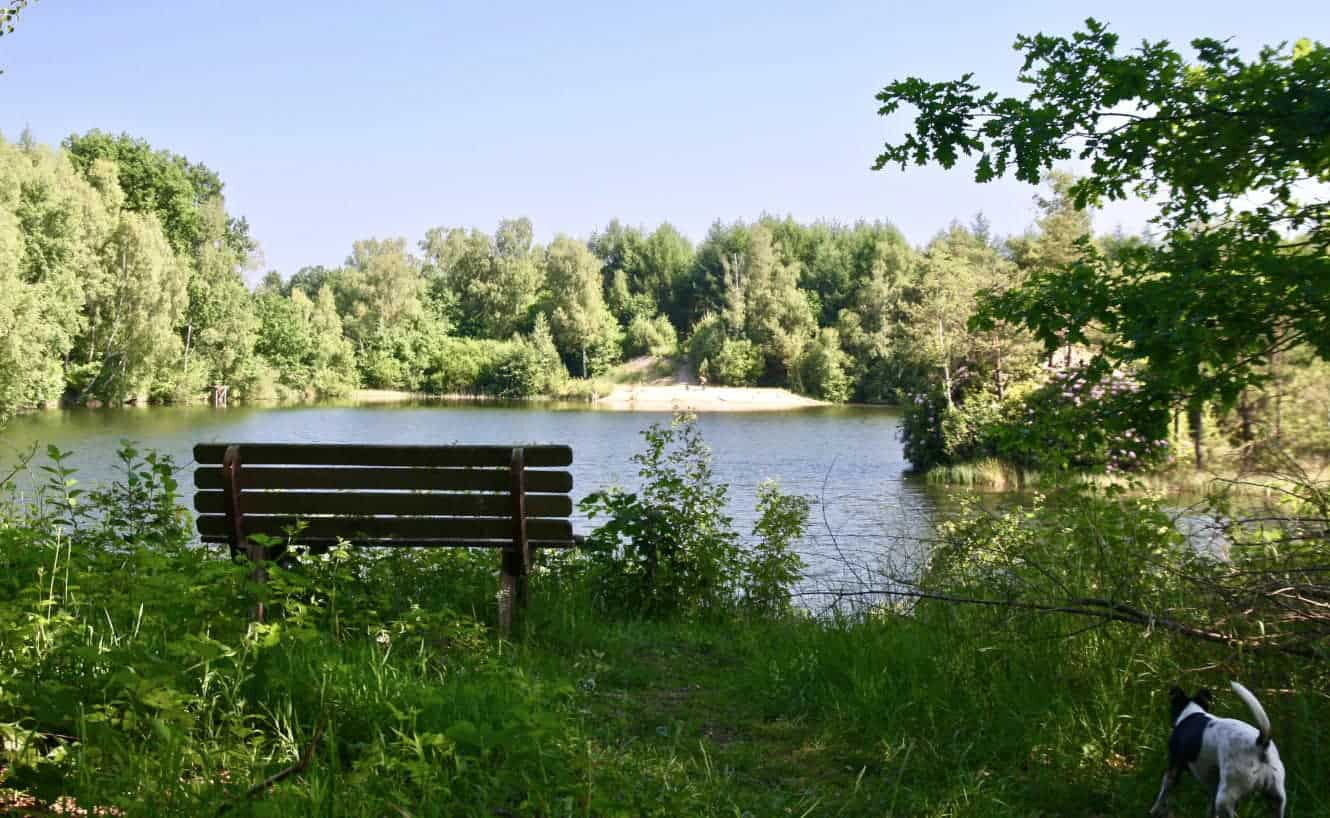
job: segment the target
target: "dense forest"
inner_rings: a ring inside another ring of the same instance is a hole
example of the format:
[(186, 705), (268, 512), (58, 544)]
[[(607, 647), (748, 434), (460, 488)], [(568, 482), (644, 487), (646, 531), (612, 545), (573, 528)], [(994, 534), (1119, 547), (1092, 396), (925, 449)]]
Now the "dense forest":
[[(232, 399), (265, 400), (339, 396), (359, 387), (511, 397), (561, 393), (571, 380), (599, 376), (635, 355), (680, 356), (711, 384), (782, 386), (826, 400), (905, 405), (907, 453), (920, 469), (993, 457), (1028, 468), (1133, 468), (1170, 461), (1168, 441), (1181, 433), (1166, 404), (1128, 400), (1134, 391), (1130, 367), (1090, 386), (1080, 373), (1092, 338), (1051, 351), (1029, 329), (1001, 320), (972, 320), (983, 304), (1075, 262), (1092, 246), (1107, 269), (1149, 242), (1135, 236), (1093, 234), (1091, 212), (1073, 200), (1074, 178), (1056, 172), (1037, 198), (1038, 221), (1024, 236), (995, 237), (981, 214), (948, 227), (922, 247), (913, 247), (887, 222), (840, 224), (764, 216), (751, 223), (716, 223), (696, 247), (667, 222), (650, 231), (613, 221), (586, 240), (561, 235), (541, 246), (527, 218), (504, 219), (490, 234), (476, 228), (436, 227), (413, 244), (404, 238), (356, 240), (341, 267), (308, 266), (288, 276), (270, 270), (252, 290), (245, 277), (258, 269), (258, 245), (245, 220), (227, 213), (221, 177), (203, 165), (133, 137), (93, 131), (68, 137), (59, 148), (0, 141), (0, 414), (40, 405), (203, 401), (226, 389)], [(1221, 413), (1209, 431), (1194, 406), (1186, 419), (1194, 440), (1218, 434), (1243, 445), (1272, 436), (1295, 439), (1307, 454), (1330, 449), (1324, 428), (1304, 420), (1326, 404), (1323, 367), (1295, 346), (1269, 361), (1276, 375)]]

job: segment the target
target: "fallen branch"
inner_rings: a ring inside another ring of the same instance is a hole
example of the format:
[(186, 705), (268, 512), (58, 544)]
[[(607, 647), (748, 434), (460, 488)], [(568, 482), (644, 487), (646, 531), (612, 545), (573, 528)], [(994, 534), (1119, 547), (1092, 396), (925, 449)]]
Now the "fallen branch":
[(866, 596), (907, 598), (977, 606), (1002, 608), (1039, 613), (1075, 615), (1162, 629), (1181, 636), (1252, 651), (1272, 651), (1305, 658), (1320, 658), (1324, 652), (1304, 645), (1282, 643), (1269, 639), (1252, 639), (1203, 628), (1153, 614), (1122, 603), (1093, 598), (1072, 599), (1062, 604), (1054, 604), (960, 596), (919, 590), (905, 590), (874, 589), (868, 590), (835, 592), (837, 598)]
[(286, 778), (303, 773), (307, 768), (312, 760), (315, 749), (323, 735), (326, 719), (321, 717), (316, 726), (313, 737), (296, 763), (270, 776), (263, 781), (251, 787), (240, 799), (223, 805), (218, 811), (219, 815), (226, 813), (240, 801), (249, 800), (263, 793)]

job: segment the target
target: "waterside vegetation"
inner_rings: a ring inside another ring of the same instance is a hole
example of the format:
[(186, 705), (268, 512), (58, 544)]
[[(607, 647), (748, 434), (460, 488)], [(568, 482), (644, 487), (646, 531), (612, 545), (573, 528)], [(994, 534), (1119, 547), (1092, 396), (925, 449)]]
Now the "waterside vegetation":
[[(927, 555), (899, 552), (895, 563), (861, 567), (870, 584), (856, 591), (796, 588), (800, 565), (790, 546), (808, 524), (808, 501), (766, 487), (753, 537), (740, 538), (723, 512), (725, 489), (710, 477), (709, 456), (692, 423), (685, 418), (645, 434), (640, 486), (588, 498), (586, 507), (600, 523), (584, 552), (543, 557), (533, 577), (531, 606), (513, 642), (494, 636), (493, 553), (463, 549), (399, 550), (373, 556), (349, 546), (273, 571), (265, 589), (225, 552), (190, 544), (171, 461), (125, 446), (119, 481), (85, 493), (60, 451), (49, 452), (42, 491), (21, 499), (9, 484), (0, 511), (0, 809), (21, 814), (154, 815), (913, 815), (934, 816), (1120, 814), (1146, 808), (1165, 760), (1167, 686), (1181, 677), (1216, 688), (1235, 677), (1259, 692), (1291, 768), (1290, 798), (1303, 815), (1330, 796), (1317, 767), (1330, 700), (1325, 697), (1324, 618), (1279, 596), (1248, 595), (1247, 615), (1232, 616), (1233, 580), (1256, 576), (1309, 592), (1298, 571), (1325, 556), (1324, 531), (1291, 541), (1238, 526), (1224, 561), (1187, 547), (1156, 500), (1109, 491), (1054, 492), (1008, 515), (971, 509), (940, 530)], [(1324, 493), (1303, 496), (1284, 518), (1325, 516)], [(259, 593), (267, 600), (268, 622), (250, 625), (247, 614)], [(1202, 810), (1205, 796), (1199, 788), (1181, 795), (1183, 807)], [(1220, 701), (1221, 711), (1241, 715), (1236, 701)]]

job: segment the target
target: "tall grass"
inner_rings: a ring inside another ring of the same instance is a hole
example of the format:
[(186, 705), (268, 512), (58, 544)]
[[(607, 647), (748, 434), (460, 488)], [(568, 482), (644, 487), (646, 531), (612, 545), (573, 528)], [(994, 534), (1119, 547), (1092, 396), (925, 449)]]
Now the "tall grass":
[[(1144, 813), (1159, 782), (1167, 733), (1165, 690), (1175, 681), (1225, 691), (1227, 678), (1240, 678), (1262, 698), (1290, 769), (1290, 800), (1297, 815), (1323, 814), (1330, 799), (1322, 725), (1330, 722), (1324, 675), (1312, 664), (1250, 656), (1125, 625), (1085, 623), (924, 601), (904, 613), (880, 609), (830, 619), (741, 613), (702, 621), (654, 620), (597, 612), (587, 574), (565, 561), (544, 559), (533, 577), (531, 605), (515, 642), (493, 633), (495, 554), (478, 551), (403, 551), (373, 559), (340, 549), (276, 575), (266, 593), (273, 619), (252, 627), (244, 617), (259, 589), (223, 554), (185, 545), (171, 511), (170, 464), (151, 465), (129, 456), (123, 489), (88, 504), (57, 464), (53, 491), (36, 507), (0, 511), (0, 812), (19, 799), (132, 815), (565, 816), (1095, 816)], [(1202, 787), (1182, 786), (1178, 814), (1204, 814)], [(1238, 703), (1221, 694), (1216, 710), (1245, 718)], [(113, 514), (84, 514), (81, 508), (114, 500)]]

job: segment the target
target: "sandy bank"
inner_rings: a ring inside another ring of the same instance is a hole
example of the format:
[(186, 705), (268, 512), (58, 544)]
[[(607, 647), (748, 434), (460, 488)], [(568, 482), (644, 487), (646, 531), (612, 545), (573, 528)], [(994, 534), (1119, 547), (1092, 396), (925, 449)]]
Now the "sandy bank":
[(490, 396), (446, 393), (437, 394), (384, 389), (356, 389), (347, 395), (346, 399), (354, 403), (363, 404), (397, 403), (418, 401), (461, 402), (478, 402), (503, 400)]
[(694, 385), (676, 384), (667, 386), (655, 385), (625, 385), (616, 387), (612, 393), (594, 402), (598, 408), (632, 411), (666, 411), (683, 410), (699, 412), (719, 412), (778, 411), (828, 405), (824, 402), (793, 393), (786, 389), (766, 388), (710, 387), (702, 388)]
[(422, 394), (396, 390), (378, 389), (356, 389), (347, 395), (347, 399), (359, 403), (393, 403), (417, 400), (426, 397)]

